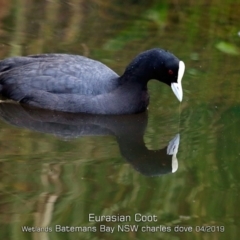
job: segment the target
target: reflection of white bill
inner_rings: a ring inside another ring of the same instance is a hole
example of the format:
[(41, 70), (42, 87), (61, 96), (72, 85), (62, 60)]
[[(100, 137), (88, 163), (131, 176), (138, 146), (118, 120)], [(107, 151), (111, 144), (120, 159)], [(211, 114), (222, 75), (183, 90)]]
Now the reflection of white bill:
[(177, 134), (169, 143), (167, 149), (167, 153), (168, 155), (172, 155), (172, 172), (176, 172), (178, 168), (178, 161), (176, 156), (177, 154), (180, 141), (180, 134)]

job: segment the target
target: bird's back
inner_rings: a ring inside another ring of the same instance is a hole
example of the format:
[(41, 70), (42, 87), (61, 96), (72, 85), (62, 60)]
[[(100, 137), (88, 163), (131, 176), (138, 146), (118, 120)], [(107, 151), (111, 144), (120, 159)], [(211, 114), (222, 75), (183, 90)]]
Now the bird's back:
[(38, 90), (58, 94), (75, 94), (91, 96), (107, 93), (117, 88), (118, 84), (117, 78), (119, 77), (117, 74), (105, 65), (99, 62), (82, 56), (63, 54), (42, 54), (38, 55), (34, 55), (25, 57), (16, 57), (10, 58), (0, 61), (0, 92), (4, 95), (4, 91), (8, 92), (8, 88), (15, 89), (11, 86), (21, 86), (21, 89), (26, 89), (26, 91), (33, 90)]

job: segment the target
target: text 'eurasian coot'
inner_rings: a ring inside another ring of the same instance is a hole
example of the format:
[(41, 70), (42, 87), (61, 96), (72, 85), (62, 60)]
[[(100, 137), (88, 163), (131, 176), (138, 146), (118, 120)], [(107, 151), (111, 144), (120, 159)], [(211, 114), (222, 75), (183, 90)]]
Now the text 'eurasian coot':
[(22, 103), (41, 108), (67, 112), (81, 112), (97, 114), (129, 114), (145, 111), (149, 103), (149, 96), (147, 90), (147, 84), (150, 79), (156, 79), (169, 85), (178, 99), (182, 101), (183, 94), (181, 82), (184, 73), (185, 67), (184, 63), (177, 58), (171, 53), (161, 49), (152, 49), (139, 54), (129, 65), (122, 76), (119, 76), (113, 71), (105, 65), (97, 61), (82, 56), (63, 54), (42, 54), (23, 57), (16, 57), (10, 58), (0, 61), (0, 92), (3, 96)]

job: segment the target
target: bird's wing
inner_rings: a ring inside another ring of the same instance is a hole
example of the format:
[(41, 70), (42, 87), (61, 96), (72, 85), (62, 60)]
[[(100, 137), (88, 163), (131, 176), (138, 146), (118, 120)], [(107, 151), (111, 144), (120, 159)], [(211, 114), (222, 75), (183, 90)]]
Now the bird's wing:
[(0, 61), (0, 83), (2, 91), (10, 85), (21, 86), (21, 89), (27, 88), (25, 90), (33, 89), (45, 91), (52, 93), (57, 93), (59, 94), (64, 93), (84, 95), (97, 95), (109, 92), (115, 89), (118, 84), (117, 79), (119, 76), (113, 71), (105, 65), (100, 62), (84, 57), (75, 55), (59, 54), (43, 54), (39, 55), (35, 55), (26, 57), (18, 57), (10, 58)]

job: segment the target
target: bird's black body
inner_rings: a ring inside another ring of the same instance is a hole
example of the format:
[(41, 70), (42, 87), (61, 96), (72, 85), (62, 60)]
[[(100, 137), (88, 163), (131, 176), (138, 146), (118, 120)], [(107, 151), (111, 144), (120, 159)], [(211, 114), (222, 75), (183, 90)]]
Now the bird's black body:
[[(145, 111), (149, 102), (149, 97), (147, 91), (147, 82), (151, 79), (157, 79), (169, 85), (177, 80), (179, 61), (173, 54), (160, 49), (153, 49), (142, 53), (137, 56), (126, 69), (125, 73), (121, 77), (105, 65), (97, 61), (82, 56), (63, 54), (43, 54), (24, 57), (16, 57), (10, 58), (0, 61), (0, 92), (3, 96), (19, 102), (38, 107), (48, 109), (67, 112), (80, 112), (100, 114), (128, 114)], [(169, 75), (169, 69), (174, 73)]]

